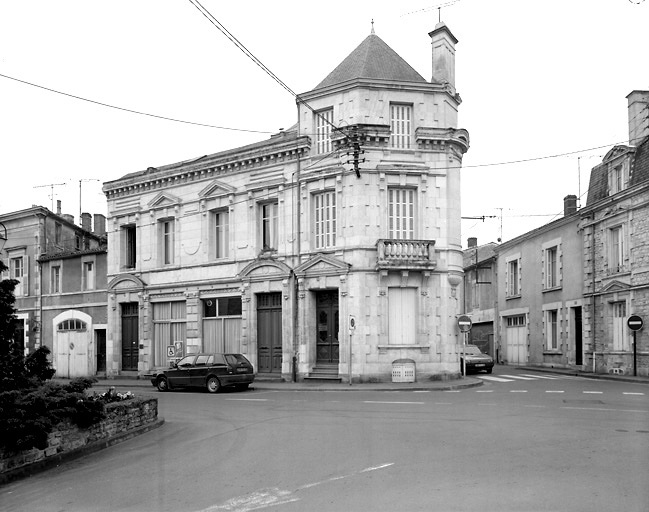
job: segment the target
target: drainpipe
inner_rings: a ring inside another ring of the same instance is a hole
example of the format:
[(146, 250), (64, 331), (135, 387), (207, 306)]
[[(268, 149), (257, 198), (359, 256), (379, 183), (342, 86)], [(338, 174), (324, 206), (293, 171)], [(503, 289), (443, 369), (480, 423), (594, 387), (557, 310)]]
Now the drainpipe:
[(592, 311), (592, 342), (593, 364), (593, 373), (596, 373), (596, 324), (597, 326), (596, 317), (597, 316), (596, 309), (596, 277), (595, 272), (596, 268), (595, 259), (595, 223), (592, 227), (591, 246), (591, 259), (592, 281), (592, 293), (591, 297)]
[[(296, 232), (293, 237), (296, 238), (296, 257), (294, 267), (299, 266), (300, 262), (301, 240), (300, 241), (301, 231), (301, 197), (299, 188), (301, 167), (300, 166), (300, 158), (299, 145), (301, 125), (300, 124), (300, 101), (298, 96), (297, 103), (297, 135), (296, 146), (297, 150), (296, 159), (296, 172), (295, 185), (296, 201), (293, 202), (294, 206), (297, 202), (297, 215), (295, 220)], [(292, 376), (293, 382), (297, 382), (297, 372), (299, 339), (298, 334), (299, 323), (298, 319), (299, 295), (299, 290), (298, 279), (293, 270), (294, 291), (293, 339)]]

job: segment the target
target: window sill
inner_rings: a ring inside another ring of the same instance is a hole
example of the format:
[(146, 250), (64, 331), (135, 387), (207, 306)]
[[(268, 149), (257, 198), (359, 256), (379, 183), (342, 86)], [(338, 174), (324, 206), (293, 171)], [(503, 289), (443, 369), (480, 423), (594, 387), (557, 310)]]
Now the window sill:
[(547, 349), (543, 351), (544, 356), (545, 355), (563, 355), (563, 352), (557, 349)]
[(558, 286), (557, 286), (545, 288), (542, 291), (542, 293), (557, 291), (561, 290), (562, 288), (562, 286), (560, 285)]
[(518, 295), (510, 295), (505, 297), (505, 300), (518, 299), (522, 298), (521, 297), (521, 294), (516, 294)]
[(421, 353), (428, 353), (430, 350), (430, 345), (405, 344), (391, 344), (389, 345), (378, 345), (379, 353), (384, 354), (391, 350), (400, 350), (407, 349), (420, 350)]

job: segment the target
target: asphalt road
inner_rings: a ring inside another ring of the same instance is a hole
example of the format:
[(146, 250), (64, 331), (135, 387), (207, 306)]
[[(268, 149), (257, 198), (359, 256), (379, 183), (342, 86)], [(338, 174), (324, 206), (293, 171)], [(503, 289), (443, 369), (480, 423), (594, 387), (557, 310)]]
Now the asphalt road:
[(0, 511), (177, 511), (202, 512), (266, 510), (273, 511), (364, 511), (387, 510), (410, 511), (572, 511), (615, 510), (647, 512), (649, 502), (649, 386), (554, 375), (499, 367), (491, 376), (483, 375), (484, 386), (456, 391), (355, 391), (351, 392), (277, 391), (228, 392), (212, 395), (202, 392), (157, 393), (154, 389), (140, 388), (137, 393), (158, 396), (165, 426), (144, 435), (38, 475), (0, 487)]

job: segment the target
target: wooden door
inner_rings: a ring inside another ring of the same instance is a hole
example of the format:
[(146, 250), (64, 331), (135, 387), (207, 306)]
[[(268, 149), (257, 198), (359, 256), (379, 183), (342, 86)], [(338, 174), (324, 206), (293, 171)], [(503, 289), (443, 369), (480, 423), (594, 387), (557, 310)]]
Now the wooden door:
[(138, 346), (139, 338), (138, 323), (139, 319), (138, 314), (138, 303), (125, 303), (121, 305), (122, 317), (121, 345), (122, 347), (122, 370), (138, 370)]
[(527, 363), (527, 328), (524, 315), (507, 317), (506, 338), (506, 355), (508, 364), (523, 364)]
[(96, 341), (96, 372), (106, 372), (106, 331), (103, 329), (99, 329), (95, 331)]
[(257, 300), (257, 321), (258, 325), (257, 332), (258, 354), (258, 372), (263, 373), (281, 373), (282, 359), (282, 322), (281, 293), (270, 293), (268, 294), (259, 294)]
[(316, 298), (316, 315), (317, 329), (316, 352), (316, 364), (321, 363), (339, 363), (339, 319), (338, 296), (338, 290), (332, 290), (330, 291), (318, 292)]

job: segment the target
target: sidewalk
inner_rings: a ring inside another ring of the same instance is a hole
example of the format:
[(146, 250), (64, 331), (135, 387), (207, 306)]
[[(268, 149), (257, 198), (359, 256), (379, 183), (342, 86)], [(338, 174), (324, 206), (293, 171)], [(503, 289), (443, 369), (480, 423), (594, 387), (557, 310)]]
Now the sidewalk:
[[(249, 388), (257, 390), (271, 391), (451, 391), (475, 387), (483, 385), (483, 380), (468, 376), (462, 379), (439, 381), (429, 381), (409, 383), (393, 383), (389, 382), (379, 383), (346, 383), (321, 381), (285, 382), (278, 379), (257, 378)], [(153, 391), (157, 390), (148, 379), (101, 378), (91, 389), (99, 391), (108, 387), (137, 389), (148, 388)]]
[[(615, 381), (642, 384), (649, 384), (649, 377), (641, 376), (626, 375), (604, 374), (588, 372), (573, 369), (530, 366), (513, 366), (513, 368), (517, 368), (523, 370), (574, 376), (590, 379)], [(503, 365), (498, 365), (502, 368), (507, 368)]]

